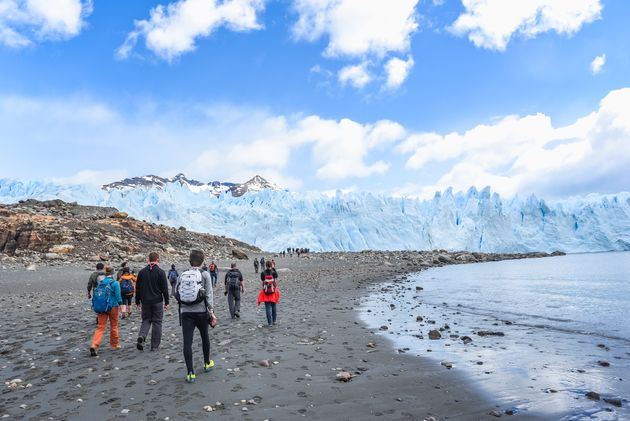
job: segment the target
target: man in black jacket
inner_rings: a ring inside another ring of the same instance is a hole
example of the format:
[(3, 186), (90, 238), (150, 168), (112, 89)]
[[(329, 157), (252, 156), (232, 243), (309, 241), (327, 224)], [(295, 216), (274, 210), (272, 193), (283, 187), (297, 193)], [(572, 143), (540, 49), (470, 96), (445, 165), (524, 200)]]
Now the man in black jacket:
[(152, 329), (151, 336), (151, 351), (157, 351), (161, 342), (162, 331), (163, 309), (168, 309), (169, 305), (169, 294), (167, 278), (165, 272), (158, 266), (159, 260), (158, 253), (152, 251), (149, 255), (149, 261), (147, 266), (138, 273), (136, 285), (136, 305), (141, 307), (142, 322), (137, 341), (137, 350), (144, 350), (144, 343), (150, 329)]

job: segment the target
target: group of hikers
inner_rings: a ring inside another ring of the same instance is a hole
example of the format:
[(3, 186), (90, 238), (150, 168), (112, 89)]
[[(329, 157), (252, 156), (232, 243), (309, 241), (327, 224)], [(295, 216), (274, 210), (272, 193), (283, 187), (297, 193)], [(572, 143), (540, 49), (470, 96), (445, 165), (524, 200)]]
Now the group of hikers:
[[(204, 263), (205, 257), (201, 250), (191, 250), (189, 258), (190, 268), (179, 274), (173, 264), (167, 275), (159, 266), (159, 254), (152, 251), (148, 257), (148, 264), (136, 275), (124, 262), (116, 275), (112, 267), (99, 262), (88, 280), (87, 294), (97, 315), (97, 327), (93, 335), (90, 350), (91, 356), (96, 356), (109, 320), (110, 332), (110, 345), (113, 350), (121, 349), (118, 320), (130, 317), (133, 309), (132, 300), (140, 311), (142, 322), (137, 338), (136, 347), (139, 351), (143, 351), (150, 330), (150, 351), (157, 351), (161, 344), (163, 313), (170, 307), (170, 298), (174, 297), (178, 304), (178, 313), (183, 336), (183, 350), (187, 373), (185, 381), (192, 383), (196, 379), (192, 355), (192, 344), (195, 328), (200, 332), (204, 362), (204, 371), (209, 371), (215, 364), (210, 358), (209, 326), (213, 328), (217, 325), (217, 318), (214, 311), (214, 296), (219, 270), (213, 260), (208, 268)], [(275, 325), (277, 317), (276, 307), (280, 297), (274, 260), (266, 261), (262, 257), (260, 262), (255, 259), (257, 272), (259, 263), (263, 269), (260, 275), (261, 289), (258, 295), (258, 305), (264, 302), (267, 321), (269, 326)], [(245, 293), (244, 277), (234, 262), (226, 273), (224, 280), (224, 294), (227, 298), (229, 311), (231, 318), (240, 318), (241, 294)]]
[(283, 257), (285, 257), (289, 254), (289, 257), (293, 257), (293, 254), (297, 254), (298, 259), (299, 258), (301, 254), (307, 254), (311, 251), (310, 250), (309, 248), (297, 248), (289, 247), (285, 250), (281, 250), (279, 254)]

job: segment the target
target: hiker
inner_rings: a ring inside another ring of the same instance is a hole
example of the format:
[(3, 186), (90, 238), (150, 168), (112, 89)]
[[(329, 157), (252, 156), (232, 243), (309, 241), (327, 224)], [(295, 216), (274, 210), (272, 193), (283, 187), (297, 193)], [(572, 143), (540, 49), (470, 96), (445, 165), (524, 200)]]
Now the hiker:
[(260, 260), (260, 267), (261, 271), (264, 271), (265, 269), (265, 261), (264, 257), (261, 257)]
[(124, 273), (124, 269), (127, 268), (127, 262), (123, 262), (121, 265), (120, 269), (117, 271), (116, 278), (117, 281), (120, 281), (120, 279), (123, 273)]
[(272, 268), (272, 262), (268, 261), (266, 264), (266, 268), (261, 274), (262, 288), (258, 297), (258, 306), (263, 301), (265, 304), (266, 315), (269, 326), (275, 325), (277, 316), (276, 307), (280, 297), (280, 293), (276, 281), (278, 276), (276, 270)]
[(258, 259), (254, 258), (253, 264), (254, 264), (255, 273), (258, 274), (259, 267), (259, 263)]
[(208, 266), (205, 264), (204, 264), (201, 269), (202, 271), (207, 272), (208, 272)]
[(175, 286), (179, 275), (175, 267), (175, 264), (172, 264), (170, 269), (168, 273), (168, 280), (171, 286), (171, 295), (175, 297)]
[(108, 266), (103, 269), (105, 277), (100, 281), (94, 291), (92, 302), (93, 309), (97, 314), (98, 324), (93, 336), (90, 349), (90, 355), (94, 357), (98, 355), (98, 350), (104, 333), (107, 327), (107, 322), (109, 319), (110, 327), (110, 344), (113, 350), (117, 350), (121, 349), (118, 328), (118, 306), (123, 302), (120, 291), (120, 284), (113, 279), (114, 273), (114, 269)]
[(216, 288), (218, 273), (218, 268), (214, 261), (212, 261), (209, 267), (209, 271), (211, 278), (212, 285), (213, 289)]
[(122, 299), (122, 304), (120, 307), (121, 314), (121, 318), (124, 319), (131, 316), (132, 312), (132, 301), (136, 286), (136, 279), (135, 275), (131, 273), (129, 267), (124, 267), (123, 272), (119, 280)]
[(224, 294), (227, 296), (230, 315), (232, 319), (236, 318), (240, 318), (240, 311), (241, 293), (244, 293), (243, 277), (239, 269), (236, 268), (236, 263), (231, 263), (231, 269), (226, 273), (224, 282), (225, 290)]
[(169, 296), (167, 279), (164, 271), (158, 266), (159, 260), (159, 255), (155, 252), (149, 254), (148, 265), (138, 273), (136, 284), (136, 296), (135, 301), (138, 308), (141, 306), (141, 312), (142, 322), (137, 340), (137, 349), (141, 351), (144, 349), (144, 344), (149, 331), (151, 328), (151, 351), (157, 351), (161, 342), (163, 311), (169, 307)]
[(213, 292), (211, 280), (208, 273), (200, 269), (204, 259), (204, 253), (199, 250), (192, 250), (189, 259), (191, 268), (185, 271), (179, 276), (176, 286), (176, 295), (179, 305), (179, 312), (183, 335), (183, 351), (187, 372), (186, 379), (187, 383), (193, 383), (196, 378), (193, 366), (192, 344), (195, 327), (199, 330), (201, 338), (204, 362), (204, 371), (209, 371), (214, 365), (214, 361), (209, 358), (210, 346), (208, 327), (210, 322), (214, 328), (216, 321), (213, 310)]
[(104, 264), (100, 262), (96, 264), (96, 271), (91, 274), (88, 281), (87, 288), (87, 295), (88, 299), (92, 299), (91, 291), (95, 289), (100, 281), (105, 278), (104, 269)]
[(276, 266), (276, 263), (274, 259), (272, 257), (271, 264), (273, 269), (275, 270)]

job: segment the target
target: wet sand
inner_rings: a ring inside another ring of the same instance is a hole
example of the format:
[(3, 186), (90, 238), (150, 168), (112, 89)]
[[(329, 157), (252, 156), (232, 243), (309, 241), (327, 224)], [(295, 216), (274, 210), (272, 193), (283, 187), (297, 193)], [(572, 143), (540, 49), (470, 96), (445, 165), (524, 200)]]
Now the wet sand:
[[(430, 360), (397, 353), (388, 341), (359, 321), (356, 309), (370, 284), (388, 280), (403, 273), (396, 265), (385, 265), (378, 261), (360, 261), (335, 255), (312, 255), (308, 258), (276, 258), (282, 295), (278, 308), (279, 324), (267, 328), (263, 307), (255, 306), (260, 284), (250, 261), (238, 262), (247, 282), (240, 319), (230, 320), (221, 280), (229, 261), (218, 261), (221, 272), (214, 302), (220, 325), (211, 332), (211, 356), (217, 364), (211, 373), (203, 373), (200, 340), (196, 336), (193, 346), (197, 383), (185, 384), (181, 333), (175, 304), (165, 315), (163, 340), (159, 352), (137, 351), (135, 345), (140, 319), (137, 310), (130, 319), (119, 322), (123, 350), (111, 351), (106, 333), (98, 358), (89, 357), (90, 339), (95, 327), (95, 319), (85, 289), (90, 271), (87, 266), (48, 269), (41, 267), (36, 271), (0, 270), (0, 376), (2, 380), (0, 399), (0, 419), (102, 420), (125, 419), (141, 420), (218, 419), (260, 420), (324, 419), (331, 420), (400, 419), (421, 420), (429, 418), (463, 420), (496, 419), (489, 412), (497, 409), (491, 396), (484, 396), (455, 370), (448, 370)], [(335, 377), (342, 370), (354, 375), (350, 382), (339, 382)], [(524, 413), (509, 417), (521, 420), (535, 418)], [(270, 367), (260, 366), (260, 360), (269, 360)], [(21, 379), (12, 386), (6, 382)]]

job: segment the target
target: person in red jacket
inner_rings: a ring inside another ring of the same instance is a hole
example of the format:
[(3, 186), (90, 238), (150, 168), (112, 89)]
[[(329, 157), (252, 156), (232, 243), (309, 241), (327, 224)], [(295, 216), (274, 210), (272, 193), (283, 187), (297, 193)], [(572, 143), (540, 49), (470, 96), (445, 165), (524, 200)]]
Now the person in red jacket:
[(278, 275), (276, 271), (272, 266), (272, 261), (267, 261), (265, 265), (266, 269), (261, 274), (262, 288), (258, 297), (258, 306), (261, 302), (265, 302), (266, 318), (267, 316), (268, 325), (275, 325), (277, 316), (276, 307), (280, 297), (280, 293), (277, 284)]

